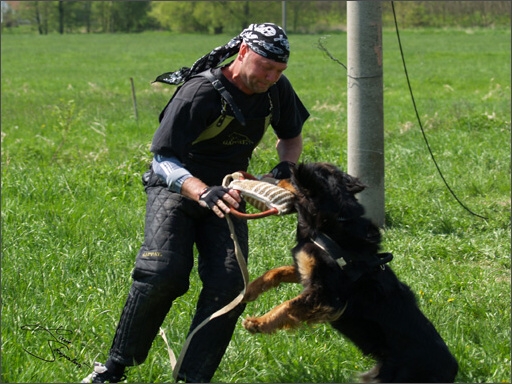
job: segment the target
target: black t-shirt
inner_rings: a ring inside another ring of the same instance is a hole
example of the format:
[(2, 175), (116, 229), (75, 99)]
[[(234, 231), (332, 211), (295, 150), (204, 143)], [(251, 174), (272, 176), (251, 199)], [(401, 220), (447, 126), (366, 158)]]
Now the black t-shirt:
[[(258, 94), (248, 95), (242, 92), (222, 75), (220, 68), (215, 68), (213, 73), (222, 83), (244, 115), (246, 122), (245, 127), (236, 120), (230, 107), (223, 102), (220, 94), (205, 76), (194, 76), (179, 88), (162, 113), (160, 125), (153, 138), (151, 149), (153, 153), (171, 157), (177, 157), (192, 174), (208, 184), (220, 184), (224, 175), (240, 170), (246, 170), (253, 151), (265, 132), (272, 109), (279, 108), (279, 121), (273, 127), (276, 136), (283, 139), (294, 138), (300, 134), (304, 123), (310, 115), (296, 94), (287, 78), (283, 74), (275, 86), (278, 90), (278, 102), (273, 102), (269, 92)], [(221, 117), (224, 107), (226, 118)]]

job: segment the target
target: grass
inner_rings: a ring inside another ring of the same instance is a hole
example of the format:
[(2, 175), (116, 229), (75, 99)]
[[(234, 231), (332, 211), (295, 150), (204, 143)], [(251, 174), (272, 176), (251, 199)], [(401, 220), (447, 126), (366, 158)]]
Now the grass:
[[(232, 36), (204, 36), (145, 33), (134, 35), (2, 35), (2, 115), (2, 382), (76, 382), (89, 373), (92, 362), (105, 359), (130, 283), (130, 271), (142, 240), (145, 197), (139, 180), (150, 159), (149, 146), (159, 114), (174, 88), (149, 84), (159, 74), (191, 63), (200, 55), (228, 40)], [(401, 36), (415, 97), (429, 142), (448, 182), (465, 205), (488, 220), (471, 215), (454, 200), (441, 181), (427, 151), (412, 109), (394, 31), (383, 31), (384, 59), (386, 167), (386, 224), (383, 249), (394, 253), (393, 270), (413, 289), (424, 312), (431, 319), (460, 362), (459, 382), (510, 382), (510, 30), (477, 30), (425, 30), (403, 31)], [(355, 380), (357, 373), (371, 367), (373, 362), (324, 324), (269, 336), (248, 334), (240, 325), (213, 380), (223, 382), (343, 382)], [(316, 47), (319, 36), (291, 36), (292, 56), (287, 74), (312, 115), (305, 127), (303, 161), (330, 161), (346, 169), (346, 71)], [(252, 278), (274, 266), (292, 262), (288, 250), (293, 245), (294, 216), (251, 221), (251, 247), (249, 270)], [(176, 302), (163, 326), (172, 349), (177, 353), (182, 346), (200, 287), (194, 273), (190, 291)], [(163, 339), (157, 337), (146, 364), (129, 369), (131, 381), (158, 382), (173, 380)], [(258, 175), (275, 165), (274, 138), (268, 134), (254, 155), (250, 170)], [(248, 306), (246, 314), (260, 314), (301, 289), (296, 286), (284, 286)], [(332, 54), (346, 64), (346, 35), (332, 35), (324, 42)], [(130, 76), (135, 81), (139, 119), (135, 120), (130, 87)], [(51, 335), (37, 326), (54, 329)]]

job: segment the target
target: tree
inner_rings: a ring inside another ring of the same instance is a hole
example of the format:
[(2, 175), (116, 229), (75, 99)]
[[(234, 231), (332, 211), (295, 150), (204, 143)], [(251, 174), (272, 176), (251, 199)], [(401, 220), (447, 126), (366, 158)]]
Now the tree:
[(163, 28), (173, 31), (179, 32), (222, 33), (239, 31), (247, 27), (250, 23), (265, 22), (270, 21), (275, 22), (279, 22), (281, 18), (281, 2), (277, 1), (224, 1), (216, 1), (202, 2), (200, 1), (152, 2), (152, 9), (150, 15), (156, 19)]
[(147, 14), (150, 9), (150, 1), (114, 1), (111, 8), (112, 24), (111, 23), (112, 29), (110, 32), (142, 32), (148, 24), (148, 19)]
[(40, 35), (44, 35), (48, 34), (49, 19), (50, 13), (50, 4), (45, 2), (41, 5), (39, 1), (34, 1), (34, 14), (37, 25), (38, 31)]
[(84, 7), (84, 3), (91, 3), (89, 2), (82, 2), (58, 0), (60, 1), (32, 1), (20, 2), (20, 14), (23, 19), (31, 21), (33, 26), (38, 30), (39, 34), (47, 34), (53, 31), (56, 31), (61, 34), (74, 31), (79, 28), (82, 22), (81, 18)]
[(174, 2), (163, 2), (159, 1), (153, 3), (150, 15), (156, 19), (163, 28), (171, 31), (184, 32), (196, 32), (202, 29), (196, 22), (193, 15), (196, 2), (184, 2), (180, 1)]
[(91, 31), (91, 20), (92, 6), (92, 2), (89, 1), (85, 2), (84, 1), (83, 18), (85, 26), (85, 31), (88, 33), (92, 32)]
[[(228, 0), (206, 1), (151, 1), (147, 0), (129, 1), (109, 0), (97, 1), (55, 0), (53, 1), (21, 1), (16, 18), (20, 20), (28, 20), (39, 34), (57, 33), (95, 32), (112, 33), (119, 32), (128, 33), (157, 28), (162, 28), (176, 32), (199, 33), (235, 33), (252, 23), (271, 22), (280, 23), (282, 19), (282, 1), (234, 1)], [(501, 25), (510, 27), (511, 1), (397, 1), (397, 13), (403, 28), (426, 27), (490, 27)], [(346, 1), (296, 1), (288, 0), (287, 5), (288, 20), (287, 32), (302, 33), (320, 32), (343, 29), (343, 25), (346, 21)], [(394, 26), (393, 18), (389, 2), (383, 2), (383, 25)], [(16, 26), (14, 17), (3, 11), (4, 23), (2, 27)]]
[(60, 0), (59, 2), (58, 0), (58, 5), (59, 23), (59, 32), (60, 34), (64, 34), (64, 1)]

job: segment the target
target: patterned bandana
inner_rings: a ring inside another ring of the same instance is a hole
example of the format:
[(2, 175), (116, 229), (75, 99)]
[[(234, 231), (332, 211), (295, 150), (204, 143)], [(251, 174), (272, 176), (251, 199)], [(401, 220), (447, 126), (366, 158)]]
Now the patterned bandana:
[(193, 76), (208, 69), (216, 67), (226, 59), (235, 55), (238, 51), (242, 42), (246, 43), (252, 50), (262, 56), (274, 61), (285, 63), (288, 61), (290, 52), (289, 43), (285, 31), (277, 25), (272, 23), (264, 23), (262, 24), (252, 24), (237, 36), (233, 38), (226, 44), (216, 48), (196, 61), (191, 67), (182, 67), (179, 71), (165, 73), (157, 77), (154, 82), (160, 82), (174, 85), (178, 85), (184, 82)]
[(271, 60), (283, 63), (287, 63), (290, 54), (289, 43), (285, 31), (280, 27), (274, 24), (268, 23), (263, 24), (252, 24), (240, 34), (244, 42), (256, 53)]

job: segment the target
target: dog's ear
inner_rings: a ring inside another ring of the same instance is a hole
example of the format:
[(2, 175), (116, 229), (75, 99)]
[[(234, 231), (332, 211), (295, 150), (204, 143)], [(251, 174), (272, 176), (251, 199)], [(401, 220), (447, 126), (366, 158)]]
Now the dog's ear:
[(331, 193), (340, 208), (339, 214), (347, 219), (358, 217), (364, 215), (365, 211), (364, 207), (360, 204), (355, 196), (358, 193), (363, 191), (366, 187), (359, 179), (350, 175), (335, 167), (333, 168), (331, 176)]
[(345, 173), (343, 173), (343, 181), (348, 191), (355, 195), (356, 194), (363, 191), (367, 186), (364, 184), (357, 178)]
[(292, 171), (291, 183), (295, 191), (295, 194), (297, 198), (296, 203), (296, 209), (299, 211), (306, 212), (310, 215), (315, 215), (317, 212), (317, 207), (315, 207), (315, 200), (319, 193), (319, 191), (322, 187), (316, 182), (317, 178), (314, 173), (314, 168), (311, 167), (311, 164), (305, 163), (299, 163)]
[(358, 203), (354, 195), (364, 190), (366, 186), (358, 179), (352, 176), (347, 174), (332, 164), (328, 163), (309, 163), (305, 164), (299, 164), (295, 170), (292, 177), (292, 182), (300, 194), (299, 198), (304, 206), (308, 206), (307, 210), (312, 214), (320, 212), (327, 212), (348, 218), (357, 217), (364, 214), (364, 207)]
[(292, 175), (291, 182), (298, 194), (303, 196), (307, 198), (312, 198), (316, 196), (321, 188), (321, 185), (319, 185), (318, 180), (317, 169), (313, 165), (317, 163), (299, 163), (292, 171)]
[[(318, 180), (321, 179), (329, 184), (330, 189), (337, 189), (341, 188), (340, 193), (345, 191), (354, 195), (363, 191), (367, 186), (356, 177), (350, 175), (344, 172), (339, 168), (332, 164), (328, 163), (311, 163), (308, 167), (304, 166), (308, 172), (302, 172), (309, 176), (310, 184), (313, 184), (313, 187), (320, 186), (323, 188)], [(316, 176), (320, 179), (312, 180), (310, 180)]]

